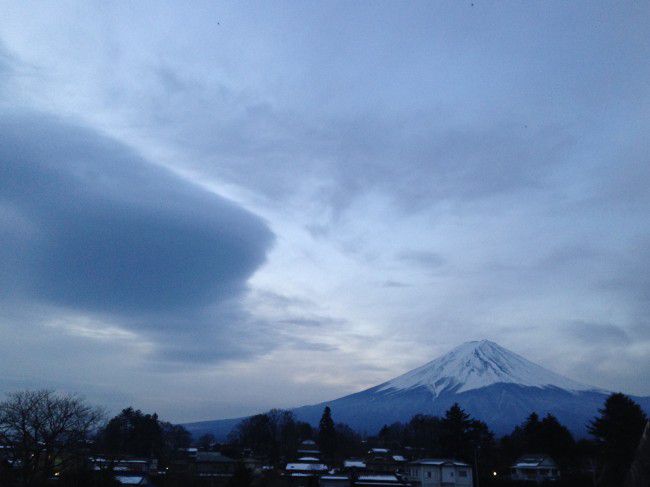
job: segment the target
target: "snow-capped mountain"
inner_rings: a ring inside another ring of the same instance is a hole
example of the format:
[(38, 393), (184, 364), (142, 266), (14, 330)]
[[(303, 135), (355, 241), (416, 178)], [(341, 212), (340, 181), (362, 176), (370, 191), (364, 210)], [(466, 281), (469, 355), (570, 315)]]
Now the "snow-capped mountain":
[[(317, 426), (324, 407), (329, 404), (335, 421), (346, 423), (361, 432), (374, 434), (385, 424), (408, 421), (416, 414), (442, 415), (455, 401), (474, 417), (485, 421), (497, 435), (508, 434), (533, 411), (541, 415), (552, 413), (577, 436), (585, 436), (588, 422), (597, 415), (609, 392), (574, 381), (531, 362), (491, 341), (484, 340), (464, 343), (442, 356), (420, 367), (372, 388), (331, 401), (292, 409), (297, 418)], [(210, 432), (223, 438), (242, 418), (194, 423), (185, 425), (194, 435)], [(650, 397), (631, 397), (650, 413)]]
[(401, 391), (425, 387), (436, 397), (446, 391), (462, 392), (485, 387), (499, 383), (507, 383), (533, 387), (555, 387), (573, 391), (596, 390), (593, 387), (573, 381), (531, 362), (491, 341), (485, 340), (464, 343), (443, 356), (379, 386), (379, 391)]

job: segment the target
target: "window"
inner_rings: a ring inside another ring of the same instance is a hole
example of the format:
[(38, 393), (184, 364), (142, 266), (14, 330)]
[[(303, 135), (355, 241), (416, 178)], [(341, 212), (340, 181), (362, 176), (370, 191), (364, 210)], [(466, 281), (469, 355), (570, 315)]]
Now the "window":
[(431, 478), (431, 471), (427, 471), (427, 478)]
[(467, 471), (463, 469), (462, 469), (458, 471), (458, 476), (462, 478), (466, 478), (467, 476)]

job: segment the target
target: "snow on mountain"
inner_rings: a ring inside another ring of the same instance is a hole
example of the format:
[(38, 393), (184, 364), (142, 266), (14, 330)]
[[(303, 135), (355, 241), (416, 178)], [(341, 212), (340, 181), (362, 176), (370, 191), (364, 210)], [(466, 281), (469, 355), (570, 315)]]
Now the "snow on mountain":
[(489, 340), (482, 340), (463, 343), (446, 354), (426, 364), (379, 386), (378, 391), (402, 391), (425, 386), (436, 396), (445, 391), (451, 391), (458, 393), (480, 388), (499, 383), (508, 383), (532, 387), (555, 387), (571, 391), (580, 391), (597, 390), (594, 387), (576, 382), (535, 364)]
[[(336, 421), (345, 423), (360, 432), (375, 433), (384, 425), (398, 421), (405, 422), (417, 414), (442, 415), (456, 402), (475, 418), (485, 421), (497, 435), (508, 434), (534, 410), (542, 416), (548, 413), (553, 414), (577, 436), (582, 437), (587, 434), (587, 427), (607, 398), (607, 391), (576, 382), (531, 362), (491, 341), (484, 340), (464, 343), (446, 354), (420, 367), (377, 386), (327, 402), (299, 407), (291, 410), (298, 419), (317, 425), (325, 406), (329, 406)], [(186, 426), (195, 436), (209, 431), (221, 439), (243, 418), (195, 423)], [(646, 410), (650, 413), (650, 397), (630, 396)]]

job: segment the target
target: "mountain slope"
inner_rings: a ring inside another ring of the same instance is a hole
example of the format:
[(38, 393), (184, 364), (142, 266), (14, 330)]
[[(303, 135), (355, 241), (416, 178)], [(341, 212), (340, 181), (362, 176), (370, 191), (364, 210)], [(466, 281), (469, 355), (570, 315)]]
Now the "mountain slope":
[(381, 385), (379, 390), (406, 390), (424, 386), (428, 388), (434, 396), (452, 390), (458, 393), (499, 383), (511, 383), (523, 386), (540, 387), (556, 387), (574, 391), (594, 390), (596, 388), (575, 382), (529, 361), (491, 341), (484, 340), (464, 343), (443, 356)]
[[(360, 432), (375, 433), (385, 424), (408, 421), (415, 414), (442, 415), (454, 402), (458, 402), (471, 415), (486, 422), (497, 435), (507, 434), (533, 411), (541, 415), (552, 413), (577, 436), (586, 436), (588, 422), (597, 414), (609, 392), (573, 381), (533, 363), (493, 342), (484, 340), (479, 342), (466, 342), (439, 358), (398, 377), (366, 390), (324, 403), (292, 409), (297, 418), (317, 425), (325, 405), (330, 405), (335, 421), (346, 423)], [(210, 431), (222, 439), (236, 423), (237, 419), (195, 423), (185, 425), (194, 435)], [(646, 411), (650, 411), (650, 397), (633, 397)]]

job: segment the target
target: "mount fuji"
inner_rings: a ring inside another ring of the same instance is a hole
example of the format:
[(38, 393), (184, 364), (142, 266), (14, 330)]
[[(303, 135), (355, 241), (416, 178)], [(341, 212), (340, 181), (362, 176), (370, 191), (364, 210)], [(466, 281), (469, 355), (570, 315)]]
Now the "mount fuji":
[[(329, 404), (335, 421), (345, 423), (362, 433), (374, 434), (385, 424), (408, 421), (416, 414), (441, 415), (456, 402), (475, 418), (485, 421), (498, 436), (509, 433), (533, 411), (541, 415), (552, 413), (579, 438), (586, 435), (588, 422), (597, 415), (610, 392), (577, 382), (542, 367), (488, 340), (464, 343), (442, 356), (418, 368), (369, 389), (327, 402), (291, 409), (298, 419), (317, 425), (324, 407)], [(210, 432), (222, 439), (242, 418), (185, 424), (186, 428), (194, 435)], [(632, 397), (646, 412), (650, 412), (650, 397)]]

